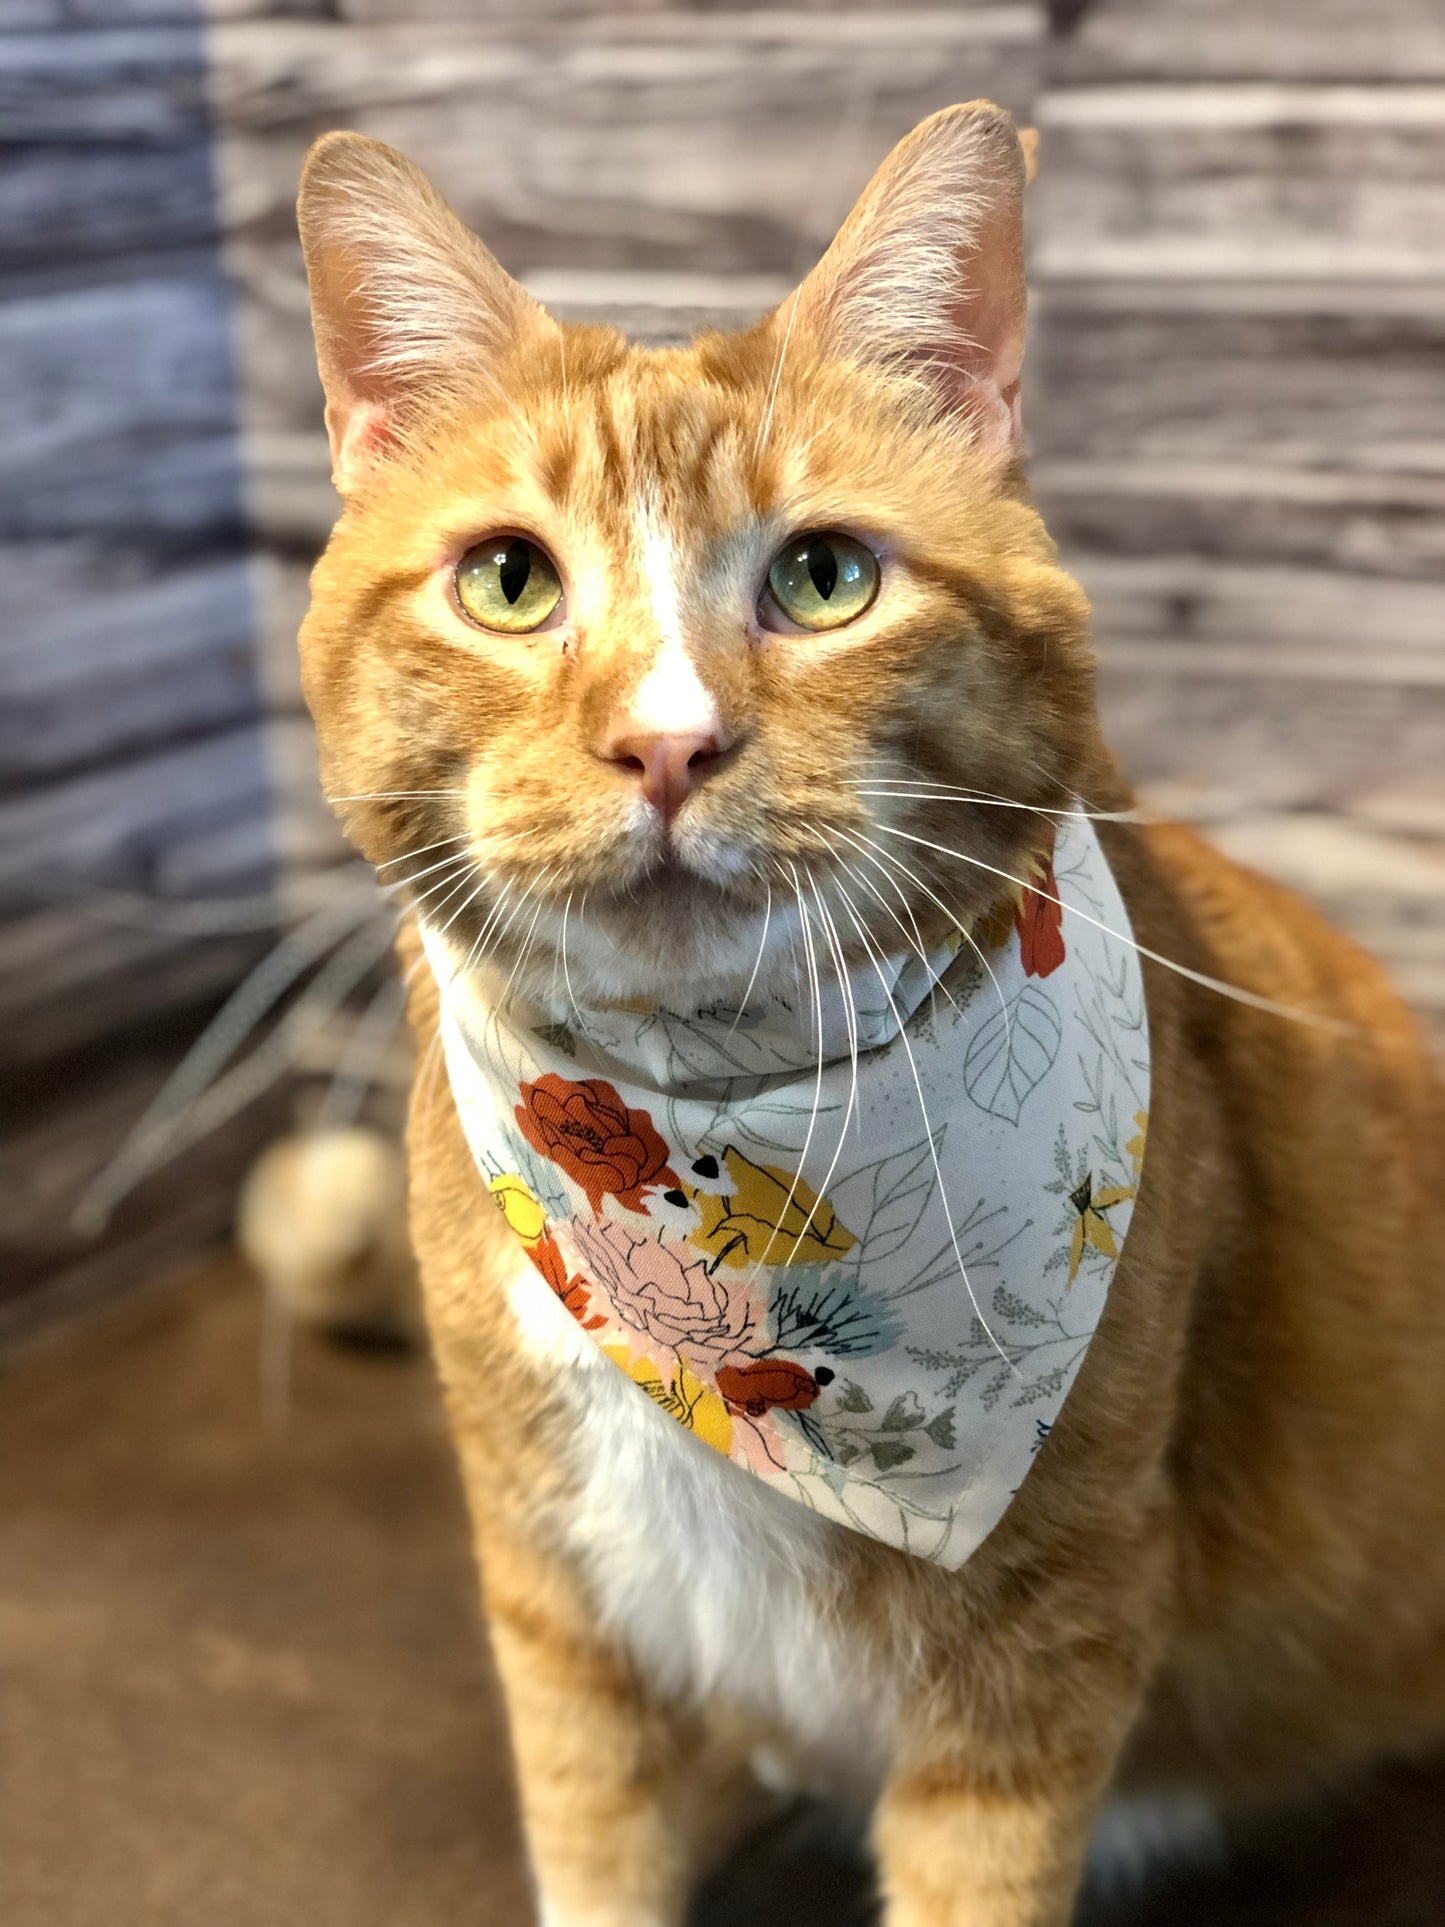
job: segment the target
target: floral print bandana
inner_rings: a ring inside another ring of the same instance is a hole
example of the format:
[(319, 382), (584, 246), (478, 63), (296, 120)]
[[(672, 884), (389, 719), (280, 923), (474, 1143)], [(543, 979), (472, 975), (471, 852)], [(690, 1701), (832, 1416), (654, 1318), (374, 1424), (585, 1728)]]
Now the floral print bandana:
[(810, 932), (821, 990), (751, 997), (742, 1008), (535, 1008), (504, 992), (488, 1007), (462, 984), (441, 940), (425, 935), (442, 988), (445, 1055), (464, 1130), (493, 1198), (535, 1271), (535, 1291), (551, 1294), (659, 1410), (777, 1490), (844, 1525), (951, 1568), (962, 1564), (1001, 1517), (1062, 1405), (1096, 1327), (1127, 1233), (1142, 1164), (1150, 1086), (1143, 984), (1124, 906), (1091, 824), (1070, 814), (1028, 886), (930, 957), (894, 955), (838, 973), (820, 930)]

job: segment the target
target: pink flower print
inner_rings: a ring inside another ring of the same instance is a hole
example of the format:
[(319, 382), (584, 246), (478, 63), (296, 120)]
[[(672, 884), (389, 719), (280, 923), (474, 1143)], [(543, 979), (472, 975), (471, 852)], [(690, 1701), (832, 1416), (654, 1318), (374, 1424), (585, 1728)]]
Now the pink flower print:
[(740, 1276), (710, 1276), (706, 1262), (684, 1243), (666, 1244), (655, 1238), (638, 1238), (625, 1224), (576, 1219), (556, 1227), (557, 1235), (572, 1244), (578, 1268), (603, 1292), (618, 1320), (695, 1365), (716, 1365), (738, 1351), (752, 1335), (761, 1314)]

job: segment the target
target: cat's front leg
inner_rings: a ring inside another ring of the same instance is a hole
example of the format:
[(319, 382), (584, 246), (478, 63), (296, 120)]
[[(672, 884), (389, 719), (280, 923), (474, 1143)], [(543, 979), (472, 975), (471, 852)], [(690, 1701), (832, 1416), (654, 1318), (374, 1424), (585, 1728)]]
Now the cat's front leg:
[(901, 1723), (892, 1767), (874, 1822), (886, 1927), (1066, 1927), (1072, 1916), (1092, 1827), (1133, 1714), (1135, 1697), (1119, 1688), (1117, 1677), (1110, 1682), (1065, 1679), (1058, 1684), (1059, 1705), (1017, 1705), (1009, 1722), (1013, 1732), (988, 1731), (960, 1720), (941, 1721), (932, 1707), (928, 1719)]
[(710, 1859), (742, 1793), (742, 1779), (731, 1756), (708, 1737), (699, 1716), (648, 1695), (627, 1661), (601, 1632), (565, 1564), (541, 1547), (482, 1533), (486, 1603), (493, 1647), (507, 1705), (524, 1828), (537, 1887), (541, 1927), (679, 1927), (699, 1865)]
[(875, 1828), (887, 1927), (1065, 1927), (1071, 1918), (1088, 1840), (1102, 1791), (1093, 1787), (1039, 1789), (983, 1787), (962, 1762), (942, 1760), (901, 1773), (886, 1791)]

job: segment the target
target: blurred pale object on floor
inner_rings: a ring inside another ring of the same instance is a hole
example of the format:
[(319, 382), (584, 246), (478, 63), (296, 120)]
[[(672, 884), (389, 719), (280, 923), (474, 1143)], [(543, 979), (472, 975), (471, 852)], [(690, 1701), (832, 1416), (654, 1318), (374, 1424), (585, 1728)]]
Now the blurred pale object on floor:
[(289, 1136), (272, 1144), (253, 1165), (241, 1190), (237, 1219), (237, 1241), (244, 1255), (260, 1275), (274, 1302), (294, 1320), (340, 1334), (423, 1342), (415, 1265), (407, 1238), (404, 1159), (399, 1145), (375, 1130), (353, 1125)]

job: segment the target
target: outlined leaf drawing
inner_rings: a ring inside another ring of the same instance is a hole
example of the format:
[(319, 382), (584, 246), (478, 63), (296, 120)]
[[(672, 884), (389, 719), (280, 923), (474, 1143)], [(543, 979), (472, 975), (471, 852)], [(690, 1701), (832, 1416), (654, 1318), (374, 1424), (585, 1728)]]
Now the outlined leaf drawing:
[(840, 1210), (860, 1226), (860, 1244), (865, 1262), (870, 1265), (893, 1258), (909, 1241), (918, 1229), (936, 1189), (935, 1158), (940, 1154), (947, 1127), (943, 1125), (931, 1135), (849, 1174), (845, 1183), (836, 1187)]
[(970, 1099), (985, 1112), (1016, 1126), (1026, 1099), (1048, 1073), (1058, 1056), (1062, 1034), (1061, 1022), (1051, 998), (1034, 983), (1026, 983), (1004, 1009), (996, 1011), (972, 1039), (964, 1060), (963, 1082)]

